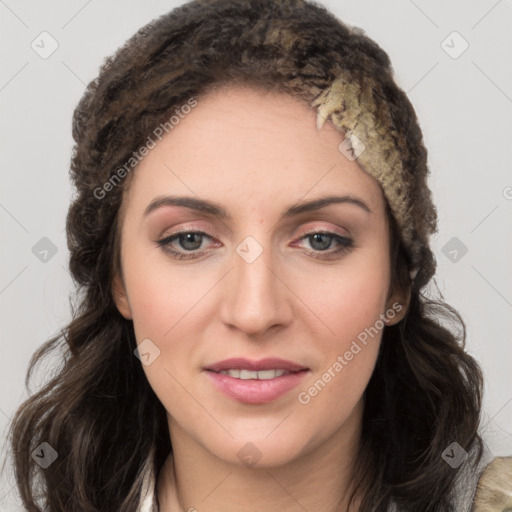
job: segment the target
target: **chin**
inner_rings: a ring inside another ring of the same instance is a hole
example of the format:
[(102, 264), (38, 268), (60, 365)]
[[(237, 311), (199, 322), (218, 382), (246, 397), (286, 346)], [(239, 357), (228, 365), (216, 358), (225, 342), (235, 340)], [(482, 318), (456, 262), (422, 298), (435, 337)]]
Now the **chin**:
[(285, 466), (295, 461), (305, 454), (306, 450), (304, 443), (304, 433), (299, 432), (296, 436), (288, 437), (287, 441), (266, 439), (263, 437), (256, 437), (246, 436), (243, 438), (238, 438), (228, 445), (218, 446), (211, 447), (210, 452), (216, 457), (231, 465), (242, 467), (257, 469), (273, 468)]

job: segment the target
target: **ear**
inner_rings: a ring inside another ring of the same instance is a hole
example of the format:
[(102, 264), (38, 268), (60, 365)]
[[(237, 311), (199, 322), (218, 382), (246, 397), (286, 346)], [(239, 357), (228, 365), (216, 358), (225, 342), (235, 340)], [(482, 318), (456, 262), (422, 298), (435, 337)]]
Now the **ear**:
[(400, 322), (404, 317), (409, 307), (411, 292), (411, 287), (404, 291), (399, 289), (393, 292), (388, 299), (386, 308), (385, 317), (386, 315), (385, 322), (386, 326), (394, 325)]
[(125, 286), (123, 281), (121, 277), (117, 274), (113, 277), (112, 290), (112, 295), (115, 303), (119, 311), (124, 318), (128, 319), (132, 319), (131, 309), (129, 304)]

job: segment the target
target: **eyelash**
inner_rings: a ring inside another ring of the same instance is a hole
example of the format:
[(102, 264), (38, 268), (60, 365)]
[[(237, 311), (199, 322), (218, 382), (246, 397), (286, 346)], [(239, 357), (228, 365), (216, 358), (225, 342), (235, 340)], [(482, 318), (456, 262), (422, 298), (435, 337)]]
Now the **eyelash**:
[[(158, 247), (160, 247), (175, 259), (184, 260), (197, 259), (207, 252), (203, 251), (198, 254), (193, 251), (185, 252), (185, 253), (172, 249), (170, 245), (172, 242), (187, 234), (203, 235), (211, 239), (211, 237), (207, 233), (200, 231), (184, 231), (175, 233), (156, 242)], [(337, 242), (340, 246), (338, 249), (327, 253), (328, 256), (341, 255), (350, 251), (353, 247), (353, 240), (349, 238), (327, 231), (313, 231), (303, 235), (299, 240), (306, 239), (318, 234), (325, 235), (331, 237), (333, 241)], [(305, 251), (306, 255), (319, 259), (326, 259), (317, 255), (328, 251), (317, 250), (313, 252)]]

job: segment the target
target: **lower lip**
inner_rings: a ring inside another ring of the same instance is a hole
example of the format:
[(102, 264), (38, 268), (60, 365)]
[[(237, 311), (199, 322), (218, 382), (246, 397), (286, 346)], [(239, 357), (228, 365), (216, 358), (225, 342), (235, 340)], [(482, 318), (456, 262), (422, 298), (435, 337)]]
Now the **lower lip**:
[(289, 373), (272, 379), (264, 380), (249, 379), (247, 380), (239, 379), (226, 375), (210, 371), (205, 371), (215, 386), (226, 395), (241, 402), (251, 404), (261, 404), (273, 401), (281, 397), (300, 384), (308, 372), (308, 370), (301, 370), (303, 371)]

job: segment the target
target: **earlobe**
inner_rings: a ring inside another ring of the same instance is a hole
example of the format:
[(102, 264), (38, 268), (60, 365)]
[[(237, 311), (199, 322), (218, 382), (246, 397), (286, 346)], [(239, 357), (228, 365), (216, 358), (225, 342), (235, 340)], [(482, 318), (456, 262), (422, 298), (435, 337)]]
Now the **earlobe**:
[(112, 289), (112, 295), (115, 303), (119, 311), (124, 318), (132, 320), (132, 315), (125, 287), (123, 282), (119, 275), (115, 275), (113, 280)]
[(407, 312), (410, 301), (410, 288), (406, 293), (394, 295), (388, 302), (387, 307), (385, 314), (385, 322), (386, 326), (394, 325), (398, 323), (403, 319)]
[(392, 304), (395, 306), (386, 310), (386, 317), (384, 321), (386, 326), (390, 326), (394, 325), (398, 323), (402, 320), (405, 315), (407, 308), (400, 303), (396, 302)]

